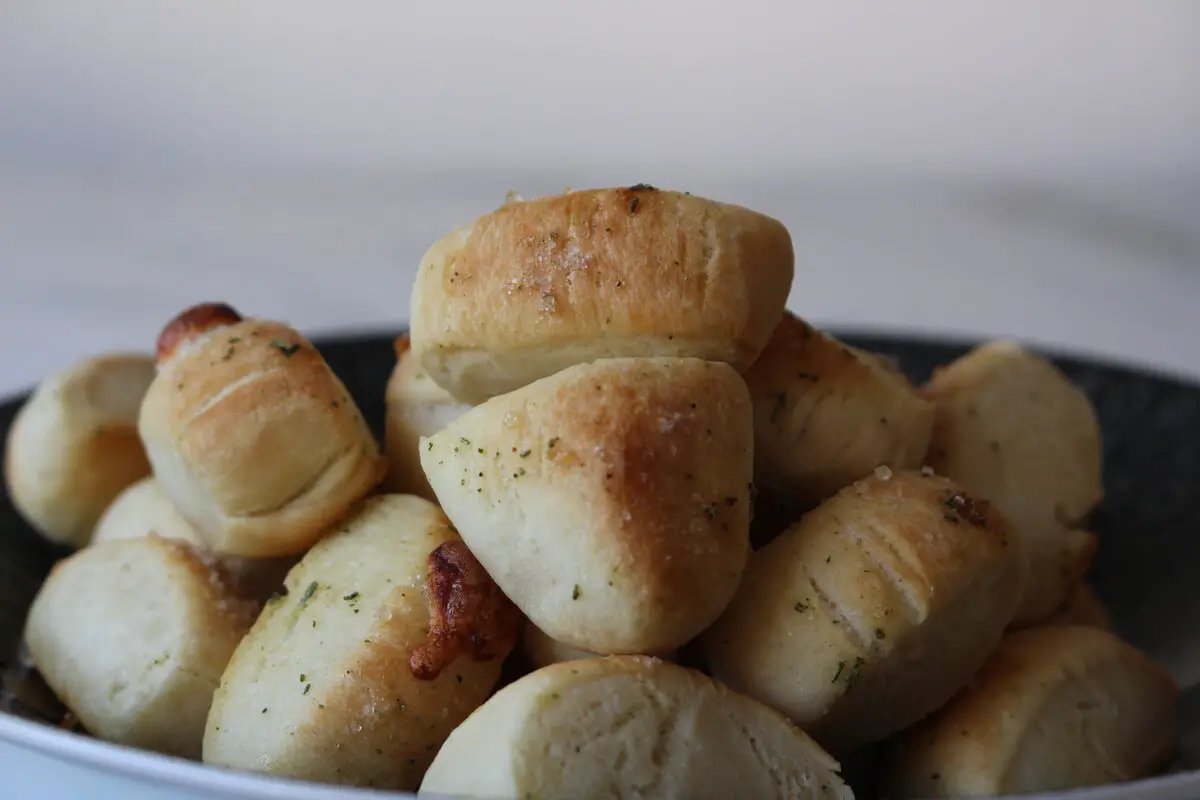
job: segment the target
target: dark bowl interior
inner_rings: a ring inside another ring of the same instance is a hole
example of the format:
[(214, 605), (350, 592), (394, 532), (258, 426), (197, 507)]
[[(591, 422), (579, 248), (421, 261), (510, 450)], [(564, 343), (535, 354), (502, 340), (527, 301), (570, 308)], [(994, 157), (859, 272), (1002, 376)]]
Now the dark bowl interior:
[[(1170, 669), (1184, 690), (1180, 705), (1181, 746), (1173, 771), (1200, 769), (1200, 695), (1190, 689), (1200, 675), (1200, 581), (1193, 573), (1200, 564), (1200, 505), (1193, 493), (1200, 488), (1200, 387), (1162, 376), (1068, 357), (1051, 357), (1089, 396), (1097, 409), (1104, 437), (1106, 499), (1091, 523), (1101, 542), (1090, 579), (1121, 634)], [(5, 493), (0, 502), (0, 656), (7, 656), (0, 710), (54, 725), (62, 725), (65, 712), (24, 661), (20, 652), (21, 630), (29, 605), (51, 565), (66, 552), (44, 541), (22, 521)], [(377, 436), (382, 436), (385, 385), (395, 362), (392, 333), (321, 339), (316, 343), (358, 403)], [(843, 334), (848, 343), (893, 357), (915, 381), (924, 381), (935, 366), (954, 360), (971, 344), (924, 341), (908, 338)], [(0, 435), (5, 436), (23, 397), (0, 404)]]

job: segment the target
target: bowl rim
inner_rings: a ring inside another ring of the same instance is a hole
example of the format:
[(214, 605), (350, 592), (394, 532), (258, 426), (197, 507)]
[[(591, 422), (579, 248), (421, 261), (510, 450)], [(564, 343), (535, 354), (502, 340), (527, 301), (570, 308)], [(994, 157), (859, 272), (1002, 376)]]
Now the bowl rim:
[[(31, 720), (0, 709), (0, 745), (20, 748), (89, 770), (163, 790), (181, 789), (241, 800), (345, 800), (353, 798), (388, 800), (408, 800), (418, 798), (416, 793), (316, 783), (227, 768), (107, 742)], [(1194, 800), (1200, 797), (1200, 769), (1107, 785), (1019, 796), (1024, 800)], [(1006, 336), (1034, 352), (1061, 363), (1091, 366), (1172, 384), (1182, 391), (1200, 392), (1200, 376), (1164, 370), (1153, 365)], [(889, 341), (920, 346), (971, 348), (985, 341), (984, 337), (914, 331), (897, 328), (836, 324), (827, 327), (838, 338)], [(316, 330), (307, 335), (317, 347), (341, 347), (393, 338), (408, 330), (407, 324), (395, 328), (349, 327)], [(33, 387), (0, 394), (0, 406), (23, 403), (32, 391)], [(420, 794), (431, 800), (453, 800), (436, 795)]]
[[(102, 741), (21, 718), (6, 712), (0, 712), (0, 741), (125, 779), (132, 779), (147, 784), (167, 784), (171, 788), (188, 789), (241, 800), (346, 800), (350, 797), (396, 800), (418, 798), (417, 794), (314, 783), (222, 768)], [(1019, 796), (1024, 800), (1193, 800), (1200, 794), (1200, 771), (1166, 775), (1104, 786)], [(419, 795), (430, 800), (439, 800), (436, 795)]]
[(348, 797), (375, 798), (390, 800), (416, 798), (417, 794), (309, 782), (229, 769), (103, 741), (22, 718), (0, 710), (0, 742), (33, 751), (66, 762), (125, 779), (133, 779), (148, 784), (168, 784), (170, 788), (194, 790), (241, 800), (344, 800)]

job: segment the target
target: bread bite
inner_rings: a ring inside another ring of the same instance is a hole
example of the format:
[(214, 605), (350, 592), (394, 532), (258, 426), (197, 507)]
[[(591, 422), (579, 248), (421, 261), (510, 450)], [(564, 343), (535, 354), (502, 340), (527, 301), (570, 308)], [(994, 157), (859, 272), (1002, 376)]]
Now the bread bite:
[(185, 543), (152, 536), (95, 544), (56, 564), (35, 599), (26, 622), (25, 639), (34, 663), (47, 684), (90, 733), (106, 741), (188, 758), (199, 758), (206, 719), (217, 684), (231, 654), (253, 620), (258, 606), (236, 595), (222, 575)]
[(158, 373), (143, 401), (138, 428), (162, 490), (213, 551), (223, 555), (264, 558), (297, 554), (310, 547), (323, 532), (382, 479), (386, 465), (363, 418), (346, 389), (311, 343), (284, 323), (244, 318), (227, 306), (207, 303), (184, 311), (164, 328), (157, 345)]
[(114, 497), (130, 484), (151, 472), (137, 429), (138, 414), (144, 396), (155, 375), (154, 359), (139, 355), (109, 355), (88, 359), (42, 382), (18, 412), (8, 433), (3, 470), (9, 495), (23, 518), (44, 537), (63, 545), (82, 547), (89, 542), (96, 522)]
[(312, 781), (407, 790), (416, 788), (427, 765), (450, 731), (490, 694), (518, 634), (519, 613), (494, 585), (436, 505), (415, 496), (381, 495), (370, 498), (332, 534), (313, 548), (288, 575), (283, 593), (270, 601), (228, 665), (208, 719), (203, 752), (205, 762)]
[(837, 762), (790, 722), (764, 706), (731, 691), (698, 672), (647, 657), (627, 656), (584, 660), (552, 665), (532, 673), (499, 691), (450, 735), (421, 784), (421, 795), (488, 797), (589, 797), (722, 798), (853, 798), (851, 790), (839, 779)]
[(389, 464), (385, 485), (390, 492), (414, 494), (432, 500), (436, 499), (421, 466), (419, 449), (421, 437), (434, 434), (472, 407), (459, 402), (432, 380), (419, 364), (411, 349), (408, 335), (402, 335), (395, 342), (397, 362), (386, 388), (386, 432), (385, 453)]
[(295, 558), (250, 559), (227, 556), (217, 556), (207, 553), (207, 546), (191, 524), (182, 516), (163, 492), (156, 479), (151, 474), (128, 487), (114, 499), (95, 527), (92, 543), (132, 539), (153, 535), (186, 543), (198, 551), (204, 557), (219, 563), (222, 572), (239, 594), (264, 600), (280, 585), (289, 568), (295, 563)]
[(1078, 528), (1103, 497), (1101, 433), (1094, 409), (1086, 396), (1046, 359), (1030, 353), (1012, 341), (985, 344), (935, 372), (923, 391), (935, 404), (935, 421), (928, 459), (930, 465), (971, 491), (993, 502), (1016, 527), (1029, 560), (1028, 580), (1017, 615), (1019, 624), (1046, 620), (1060, 607), (1090, 567), (1097, 543), (1093, 535)]
[(933, 404), (922, 398), (904, 375), (881, 357), (849, 347), (787, 312), (759, 358), (744, 375), (754, 404), (756, 473), (760, 481), (777, 489), (799, 506), (812, 506), (882, 465), (897, 469), (920, 467), (928, 447), (933, 420)]
[(782, 314), (793, 279), (794, 258), (790, 234), (779, 221), (740, 207), (640, 184), (632, 187), (571, 192), (527, 201), (513, 201), (440, 239), (426, 253), (419, 266), (410, 313), (413, 352), (431, 377), (463, 403), (476, 403), (521, 387), (573, 365), (612, 357), (693, 357), (727, 362), (742, 372), (756, 359)]
[(573, 367), (478, 406), (421, 443), (422, 466), (444, 509), (487, 571), (539, 629), (565, 645), (598, 653), (665, 652), (690, 640), (717, 617), (735, 591), (748, 555), (752, 452), (751, 406), (743, 380), (728, 364), (693, 359), (608, 359)]
[(1167, 765), (1175, 746), (1175, 705), (1179, 691), (1171, 677), (1135, 648), (1107, 632), (1090, 626), (1050, 626), (1010, 633), (969, 686), (936, 715), (897, 738), (884, 782), (889, 797), (908, 798), (984, 796), (1048, 792), (1120, 782), (1149, 776)]
[[(537, 669), (551, 664), (582, 659), (603, 657), (603, 655), (573, 647), (553, 639), (540, 630), (532, 623), (526, 620), (522, 629), (519, 645), (520, 650), (526, 661), (532, 668)], [(676, 661), (674, 650), (660, 656), (665, 661)]]
[(1052, 624), (1065, 625), (1082, 625), (1096, 627), (1113, 632), (1113, 625), (1106, 608), (1091, 586), (1081, 582), (1072, 592), (1064, 605), (1048, 622)]
[(838, 492), (752, 556), (736, 598), (717, 622), (701, 637), (708, 662), (716, 678), (784, 713), (837, 754), (879, 740), (911, 724), (945, 703), (980, 667), (1010, 621), (1019, 595), (1023, 564), (1015, 538), (996, 510), (946, 479), (928, 474), (884, 469)]

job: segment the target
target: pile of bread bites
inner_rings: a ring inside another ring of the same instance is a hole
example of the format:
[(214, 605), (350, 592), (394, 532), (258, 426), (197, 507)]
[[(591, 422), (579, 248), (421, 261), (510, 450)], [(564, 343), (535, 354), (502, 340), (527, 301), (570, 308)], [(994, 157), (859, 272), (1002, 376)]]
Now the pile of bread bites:
[[(792, 240), (781, 223), (744, 208), (640, 185), (508, 202), (432, 245), (418, 267), (410, 319), (387, 390), (387, 430), (382, 454), (354, 400), (312, 344), (291, 327), (210, 303), (185, 310), (162, 329), (155, 357), (102, 356), (45, 382), (24, 407), (7, 440), (6, 475), (13, 502), (42, 534), (80, 548), (52, 571), (28, 615), (26, 643), (39, 672), (89, 733), (109, 741), (295, 779), (486, 798), (850, 798), (839, 764), (869, 746), (883, 755), (872, 782), (885, 797), (949, 797), (1048, 790), (1128, 780), (1163, 769), (1173, 750), (1176, 686), (1168, 675), (1114, 633), (1084, 580), (1097, 543), (1084, 521), (1102, 497), (1100, 432), (1090, 402), (1048, 361), (1006, 341), (980, 346), (915, 388), (889, 359), (848, 346), (784, 310), (795, 270)], [(750, 544), (756, 499), (782, 511), (780, 524)], [(524, 663), (523, 673), (497, 690), (504, 664)]]

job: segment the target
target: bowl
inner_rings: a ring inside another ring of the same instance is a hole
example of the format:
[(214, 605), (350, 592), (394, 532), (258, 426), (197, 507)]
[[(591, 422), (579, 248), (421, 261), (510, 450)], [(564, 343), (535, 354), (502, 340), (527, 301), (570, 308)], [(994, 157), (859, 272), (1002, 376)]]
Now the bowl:
[[(1192, 494), (1200, 489), (1200, 386), (1133, 368), (1047, 353), (1087, 393), (1096, 407), (1104, 437), (1106, 498), (1091, 524), (1101, 542), (1090, 580), (1121, 635), (1165, 666), (1181, 685), (1179, 754), (1168, 772), (1157, 778), (1068, 793), (1079, 800), (1171, 800), (1200, 797), (1200, 694), (1192, 688), (1200, 677), (1200, 585), (1189, 568), (1200, 565), (1200, 505)], [(6, 656), (0, 704), (0, 774), (4, 774), (5, 796), (134, 800), (138, 797), (332, 800), (336, 798), (407, 797), (411, 795), (310, 784), (215, 768), (101, 742), (62, 727), (65, 711), (27, 663), (21, 649), (21, 633), (27, 610), (49, 568), (67, 552), (39, 537), (21, 520), (6, 494), (0, 500), (0, 653)], [(354, 397), (378, 437), (382, 435), (385, 384), (395, 363), (394, 333), (326, 337), (315, 342)], [(914, 380), (923, 381), (934, 367), (960, 357), (973, 344), (841, 331), (836, 334), (849, 343), (893, 357)], [(18, 396), (0, 404), (0, 434), (5, 434), (24, 398)], [(871, 786), (859, 785), (860, 797), (871, 798)]]

